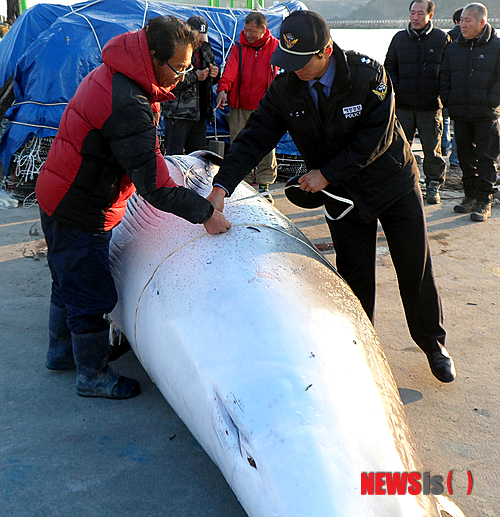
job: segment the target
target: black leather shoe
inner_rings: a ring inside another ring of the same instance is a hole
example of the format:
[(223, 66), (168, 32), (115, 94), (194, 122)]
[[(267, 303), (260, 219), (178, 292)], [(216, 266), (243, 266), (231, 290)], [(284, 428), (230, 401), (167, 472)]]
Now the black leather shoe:
[(433, 374), (438, 380), (444, 383), (448, 383), (454, 381), (456, 376), (456, 372), (453, 360), (448, 354), (447, 350), (443, 350), (443, 352), (436, 352), (432, 354), (427, 357), (429, 362), (430, 367)]

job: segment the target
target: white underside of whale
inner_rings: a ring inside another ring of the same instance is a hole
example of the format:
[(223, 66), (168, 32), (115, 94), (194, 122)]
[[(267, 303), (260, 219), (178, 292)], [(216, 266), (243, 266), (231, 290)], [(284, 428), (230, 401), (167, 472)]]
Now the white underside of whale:
[[(300, 231), (265, 200), (254, 196), (255, 191), (243, 183), (226, 202), (225, 213), (233, 228), (226, 234), (209, 236), (202, 227), (155, 209), (137, 195), (131, 200), (124, 221), (114, 230), (111, 248), (111, 264), (120, 300), (111, 317), (128, 339), (140, 361), (166, 399), (224, 475), (249, 517), (432, 517), (441, 515), (434, 495), (361, 495), (362, 472), (424, 472), (415, 455), (415, 449), (393, 377), (372, 325), (347, 285)], [(189, 170), (190, 179), (212, 167), (200, 158), (190, 156), (167, 159), (170, 169)], [(181, 173), (173, 178), (180, 184), (185, 181)], [(200, 185), (199, 192), (206, 195), (210, 190)]]

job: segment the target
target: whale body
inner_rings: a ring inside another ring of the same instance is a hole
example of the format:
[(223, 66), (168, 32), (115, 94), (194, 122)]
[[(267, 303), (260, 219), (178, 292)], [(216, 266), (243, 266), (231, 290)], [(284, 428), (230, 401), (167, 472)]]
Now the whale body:
[[(210, 236), (201, 225), (194, 225), (174, 215), (157, 210), (136, 194), (131, 200), (122, 223), (113, 230), (110, 255), (119, 301), (110, 318), (125, 335), (146, 371), (174, 410), (221, 471), (249, 517), (437, 517), (443, 515), (464, 515), (447, 499), (447, 513), (441, 513), (443, 502), (431, 493), (370, 495), (362, 485), (371, 473), (423, 473), (395, 383), (376, 333), (355, 296), (333, 267), (294, 224), (246, 184), (241, 184), (226, 202), (224, 213), (233, 226), (227, 234)], [(208, 195), (217, 166), (201, 152), (187, 156), (166, 158), (173, 180)]]

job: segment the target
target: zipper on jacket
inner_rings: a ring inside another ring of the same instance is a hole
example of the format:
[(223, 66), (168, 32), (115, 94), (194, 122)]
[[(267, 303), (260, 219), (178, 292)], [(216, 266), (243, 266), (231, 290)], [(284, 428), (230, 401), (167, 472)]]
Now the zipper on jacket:
[[(472, 65), (470, 75), (470, 77), (472, 77), (474, 70), (474, 60), (472, 55)], [(474, 40), (471, 44), (470, 49), (471, 53), (474, 49)]]
[[(262, 49), (262, 47), (255, 47), (255, 51), (254, 62), (253, 61), (252, 66), (251, 77), (255, 76), (255, 71), (257, 67), (258, 63), (257, 63), (256, 59), (258, 55), (258, 51)], [(239, 71), (239, 84), (238, 88), (240, 88), (242, 76), (242, 72), (241, 71), (241, 75)], [(239, 96), (238, 101), (241, 107), (241, 96)], [(247, 94), (250, 95), (251, 91), (250, 89)], [(250, 98), (246, 99), (249, 100), (249, 99)]]

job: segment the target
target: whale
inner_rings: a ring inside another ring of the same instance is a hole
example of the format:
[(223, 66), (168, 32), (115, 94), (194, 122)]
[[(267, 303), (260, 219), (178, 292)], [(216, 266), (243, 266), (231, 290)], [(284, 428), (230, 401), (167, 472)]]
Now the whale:
[[(136, 356), (156, 386), (224, 476), (249, 517), (459, 517), (464, 515), (446, 495), (446, 483), (433, 476), (431, 484), (419, 459), (400, 396), (381, 343), (356, 297), (335, 269), (296, 226), (250, 186), (242, 182), (225, 204), (224, 213), (233, 226), (226, 234), (210, 235), (202, 227), (156, 209), (136, 193), (130, 200), (123, 221), (114, 229), (110, 247), (110, 261), (119, 300), (110, 317), (114, 326), (127, 338)], [(175, 183), (191, 188), (205, 197), (210, 193), (219, 162), (209, 153), (199, 151), (186, 156), (164, 157)]]

